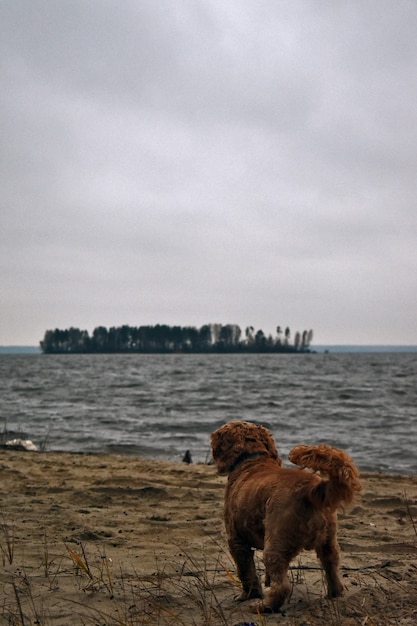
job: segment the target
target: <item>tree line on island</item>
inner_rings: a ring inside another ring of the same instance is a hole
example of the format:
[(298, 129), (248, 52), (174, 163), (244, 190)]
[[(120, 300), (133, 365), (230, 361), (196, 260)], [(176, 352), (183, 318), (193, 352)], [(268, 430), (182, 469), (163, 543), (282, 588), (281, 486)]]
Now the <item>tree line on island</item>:
[(47, 330), (40, 344), (43, 354), (120, 353), (279, 353), (292, 353), (309, 352), (313, 336), (313, 330), (296, 331), (292, 339), (290, 328), (283, 329), (278, 325), (276, 329), (276, 336), (266, 335), (261, 329), (256, 331), (253, 326), (248, 326), (243, 334), (239, 326), (235, 324), (205, 324), (199, 329), (193, 326), (173, 326), (159, 324), (135, 327), (126, 325), (108, 328), (102, 326), (96, 327), (90, 337), (89, 331), (76, 328)]

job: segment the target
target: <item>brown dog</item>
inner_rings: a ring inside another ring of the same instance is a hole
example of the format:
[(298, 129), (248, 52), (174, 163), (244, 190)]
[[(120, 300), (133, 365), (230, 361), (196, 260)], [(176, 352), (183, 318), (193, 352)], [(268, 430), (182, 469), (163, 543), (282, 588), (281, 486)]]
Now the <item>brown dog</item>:
[[(360, 490), (359, 473), (349, 456), (344, 452), (324, 444), (316, 446), (299, 445), (291, 450), (289, 459), (300, 468), (283, 468), (271, 433), (262, 426), (247, 422), (236, 421), (225, 424), (211, 435), (213, 458), (219, 473), (228, 475), (225, 497), (224, 517), (230, 552), (237, 566), (237, 572), (243, 588), (240, 600), (263, 597), (261, 585), (256, 572), (253, 555), (253, 548), (263, 550), (266, 574), (264, 583), (271, 586), (267, 599), (254, 607), (261, 612), (275, 612), (283, 604), (291, 589), (287, 574), (290, 561), (303, 549), (315, 549), (325, 571), (329, 598), (337, 597), (343, 593), (343, 586), (339, 573), (339, 550), (336, 537), (337, 527), (337, 509), (353, 500), (355, 492)], [(299, 467), (326, 473), (326, 479)]]

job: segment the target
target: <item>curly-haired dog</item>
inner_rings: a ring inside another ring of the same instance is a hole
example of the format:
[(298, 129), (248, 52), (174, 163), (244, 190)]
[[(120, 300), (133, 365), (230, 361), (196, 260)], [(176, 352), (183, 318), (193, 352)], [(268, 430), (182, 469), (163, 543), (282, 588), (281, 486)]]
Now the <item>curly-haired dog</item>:
[[(263, 598), (261, 584), (256, 572), (253, 555), (253, 548), (263, 550), (266, 574), (264, 583), (271, 588), (267, 598), (256, 606), (256, 610), (263, 612), (277, 611), (291, 591), (287, 573), (290, 562), (302, 549), (314, 549), (325, 571), (329, 597), (337, 597), (343, 593), (343, 586), (339, 573), (339, 550), (336, 537), (337, 525), (337, 509), (353, 500), (356, 491), (360, 490), (359, 473), (349, 456), (344, 452), (324, 444), (316, 446), (298, 445), (290, 451), (289, 459), (299, 468), (283, 468), (272, 435), (265, 427), (248, 422), (234, 421), (223, 425), (211, 435), (213, 458), (219, 473), (228, 475), (225, 497), (224, 517), (230, 552), (237, 566), (237, 570), (243, 589), (240, 599)], [(308, 468), (328, 475), (324, 477), (301, 468)]]

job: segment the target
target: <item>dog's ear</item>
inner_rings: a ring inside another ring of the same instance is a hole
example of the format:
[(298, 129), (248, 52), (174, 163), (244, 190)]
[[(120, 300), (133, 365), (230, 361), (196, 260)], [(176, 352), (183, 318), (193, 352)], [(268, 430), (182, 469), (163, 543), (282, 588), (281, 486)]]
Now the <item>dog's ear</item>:
[(269, 430), (262, 426), (257, 424), (257, 439), (258, 445), (261, 444), (264, 448), (266, 455), (278, 461), (279, 465), (282, 464), (275, 442), (272, 435)]
[(227, 427), (231, 426), (231, 424), (227, 424), (211, 434), (211, 443), (213, 459), (219, 474), (227, 474), (243, 450), (232, 429)]

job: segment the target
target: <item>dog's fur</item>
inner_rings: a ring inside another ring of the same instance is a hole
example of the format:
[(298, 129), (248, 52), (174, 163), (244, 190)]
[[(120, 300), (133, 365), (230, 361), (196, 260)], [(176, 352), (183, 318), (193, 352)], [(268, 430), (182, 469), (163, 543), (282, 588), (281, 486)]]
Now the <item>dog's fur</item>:
[[(213, 458), (219, 473), (228, 475), (225, 497), (224, 517), (230, 552), (237, 566), (237, 572), (243, 588), (240, 600), (263, 597), (261, 584), (256, 572), (253, 555), (253, 548), (264, 551), (265, 584), (271, 588), (265, 601), (256, 603), (255, 610), (262, 612), (278, 611), (291, 591), (287, 573), (290, 562), (302, 549), (314, 549), (325, 571), (329, 597), (337, 597), (343, 593), (343, 586), (339, 572), (339, 550), (336, 537), (337, 525), (337, 509), (352, 501), (356, 491), (360, 490), (359, 473), (349, 456), (344, 452), (324, 444), (316, 446), (299, 445), (291, 450), (289, 458), (298, 468), (283, 468), (272, 435), (265, 427), (248, 422), (234, 421), (223, 425), (211, 435)], [(309, 468), (314, 471), (325, 473), (326, 478), (300, 468)]]

